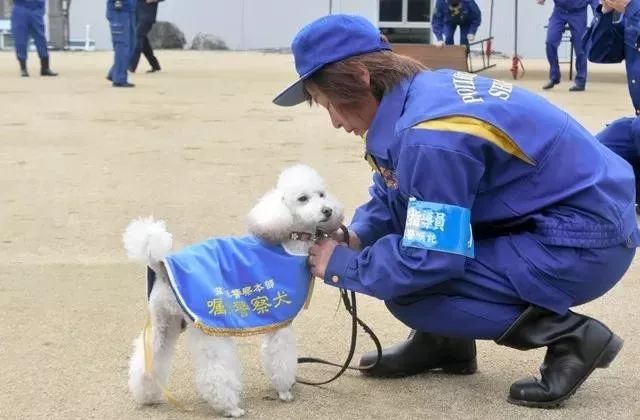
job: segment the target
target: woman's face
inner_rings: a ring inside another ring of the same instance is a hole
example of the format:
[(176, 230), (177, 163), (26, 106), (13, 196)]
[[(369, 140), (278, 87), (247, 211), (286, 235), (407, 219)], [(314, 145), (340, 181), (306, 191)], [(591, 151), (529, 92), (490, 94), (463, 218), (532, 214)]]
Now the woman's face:
[(377, 111), (378, 103), (373, 95), (357, 104), (346, 106), (337, 106), (331, 103), (327, 95), (322, 92), (314, 85), (310, 83), (306, 88), (313, 101), (325, 108), (328, 112), (333, 126), (337, 129), (343, 128), (346, 132), (361, 136), (367, 131)]

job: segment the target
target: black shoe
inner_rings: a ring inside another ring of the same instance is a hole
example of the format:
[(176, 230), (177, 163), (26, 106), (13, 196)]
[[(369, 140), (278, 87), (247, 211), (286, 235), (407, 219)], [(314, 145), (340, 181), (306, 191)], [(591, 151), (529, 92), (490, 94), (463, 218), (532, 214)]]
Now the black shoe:
[(542, 89), (547, 90), (551, 89), (556, 85), (560, 83), (559, 81), (550, 81), (542, 87)]
[(592, 318), (569, 311), (563, 316), (538, 307), (530, 306), (496, 342), (503, 345), (521, 350), (526, 350), (547, 346), (546, 356), (540, 368), (541, 378), (524, 378), (511, 385), (508, 401), (513, 404), (539, 408), (554, 408), (559, 406), (576, 392), (579, 387), (596, 368), (606, 368), (615, 358), (623, 345), (623, 340), (612, 332), (603, 324)]
[(41, 61), (41, 70), (40, 75), (43, 76), (53, 77), (58, 76), (58, 73), (53, 72), (50, 68), (49, 63), (49, 58), (42, 58)]
[(113, 83), (112, 85), (113, 87), (124, 88), (132, 88), (136, 85), (128, 82), (124, 82), (126, 83)]
[[(407, 340), (404, 342), (383, 350), (381, 359), (374, 368), (362, 371), (363, 375), (375, 377), (403, 377), (418, 374), (428, 370), (440, 370), (446, 373), (464, 375), (476, 373), (477, 367), (475, 341), (471, 339), (449, 338), (418, 331), (412, 331)], [(360, 361), (360, 367), (371, 366), (376, 360), (378, 353), (374, 351), (364, 354)]]
[(21, 75), (21, 77), (29, 77), (29, 74), (27, 69), (26, 62), (25, 60), (19, 60)]
[(106, 81), (107, 80), (111, 82), (114, 80), (112, 79), (111, 75), (107, 75), (106, 77)]
[(585, 87), (583, 86), (574, 85), (569, 88), (570, 93), (571, 92), (578, 92), (585, 91)]
[(147, 73), (152, 73), (157, 72), (161, 70), (161, 66), (160, 66), (159, 62), (155, 56), (151, 56), (148, 60), (151, 68)]

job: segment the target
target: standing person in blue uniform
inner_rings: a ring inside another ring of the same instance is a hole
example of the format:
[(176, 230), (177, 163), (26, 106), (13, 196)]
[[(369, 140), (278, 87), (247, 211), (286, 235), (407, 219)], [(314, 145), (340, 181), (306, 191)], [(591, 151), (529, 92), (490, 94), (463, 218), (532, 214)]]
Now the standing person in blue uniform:
[[(640, 118), (625, 117), (614, 121), (608, 125), (605, 129), (596, 134), (596, 138), (604, 145), (628, 162), (632, 167), (634, 172), (636, 185), (636, 204), (640, 203)], [(640, 207), (636, 206), (636, 213), (640, 215)]]
[(136, 0), (107, 0), (107, 9), (106, 16), (109, 22), (114, 52), (114, 62), (108, 73), (107, 79), (112, 82), (113, 87), (132, 87), (136, 86), (128, 81), (128, 75), (127, 71), (136, 45), (136, 33), (135, 24)]
[[(413, 330), (407, 341), (384, 350), (381, 362), (367, 372), (373, 376), (407, 376), (435, 368), (457, 375), (476, 372), (476, 339), (495, 340), (498, 344), (521, 350), (548, 347), (539, 379), (523, 379), (511, 385), (508, 400), (515, 404), (536, 407), (555, 407), (570, 397), (596, 368), (606, 368), (621, 349), (623, 341), (601, 322), (568, 309), (602, 296), (624, 276), (640, 243), (634, 210), (634, 177), (629, 165), (602, 145), (575, 120), (543, 98), (505, 82), (451, 70), (428, 71), (412, 59), (394, 54), (377, 29), (364, 18), (347, 14), (320, 18), (302, 29), (291, 44), (299, 79), (274, 99), (275, 104), (290, 106), (309, 101), (327, 109), (334, 128), (365, 136), (366, 155), (375, 168), (369, 201), (357, 209), (351, 224), (349, 246), (339, 243), (341, 234), (318, 242), (310, 251), (309, 263), (313, 273), (327, 284), (380, 298), (394, 316)], [(367, 353), (360, 362), (364, 365), (376, 360), (375, 353)]]
[[(587, 59), (582, 41), (587, 27), (588, 15), (587, 10), (590, 5), (594, 11), (599, 4), (599, 0), (554, 0), (554, 9), (549, 19), (547, 32), (546, 45), (546, 53), (550, 68), (549, 79), (548, 83), (543, 86), (544, 90), (550, 89), (560, 83), (561, 77), (558, 55), (558, 48), (560, 44), (565, 27), (568, 25), (570, 30), (572, 45), (575, 51), (575, 55), (576, 75), (574, 85), (569, 88), (569, 91), (585, 91), (587, 76)], [(537, 0), (538, 4), (544, 5), (545, 0)]]
[(19, 64), (22, 77), (29, 77), (27, 66), (27, 56), (29, 36), (33, 37), (41, 65), (40, 76), (58, 76), (50, 68), (44, 19), (45, 11), (45, 0), (14, 0), (11, 18), (11, 29), (14, 40), (16, 53)]
[(137, 24), (136, 30), (137, 36), (136, 47), (132, 57), (129, 70), (134, 73), (137, 69), (141, 54), (143, 54), (152, 68), (146, 72), (151, 73), (156, 72), (161, 70), (159, 62), (155, 56), (149, 40), (148, 35), (156, 21), (157, 15), (158, 3), (164, 0), (137, 0), (136, 18)]
[(443, 43), (447, 45), (453, 45), (456, 28), (460, 27), (460, 45), (466, 45), (474, 40), (477, 30), (481, 23), (481, 13), (479, 8), (474, 0), (437, 0), (434, 13), (432, 17), (432, 29), (437, 40), (436, 45), (442, 47)]
[(617, 63), (625, 61), (627, 75), (628, 87), (636, 115), (640, 115), (640, 0), (603, 0), (602, 5), (596, 9), (590, 30), (585, 39), (587, 44), (589, 60), (596, 63)]

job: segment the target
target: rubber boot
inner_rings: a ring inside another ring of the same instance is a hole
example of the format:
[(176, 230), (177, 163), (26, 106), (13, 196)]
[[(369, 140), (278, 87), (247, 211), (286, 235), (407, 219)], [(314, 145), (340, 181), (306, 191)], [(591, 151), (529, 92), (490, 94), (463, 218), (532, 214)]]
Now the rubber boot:
[(511, 386), (508, 401), (513, 404), (539, 408), (554, 408), (559, 406), (576, 392), (579, 387), (596, 368), (606, 368), (615, 358), (623, 346), (623, 340), (617, 336), (602, 323), (592, 318), (569, 311), (563, 316), (535, 306), (530, 306), (496, 342), (502, 345), (521, 350), (527, 350), (547, 346), (547, 351), (544, 361), (540, 368), (541, 378), (528, 378), (517, 381)]
[[(383, 350), (381, 359), (374, 368), (362, 371), (363, 375), (375, 377), (405, 377), (421, 373), (428, 370), (439, 370), (445, 373), (465, 375), (476, 373), (477, 367), (475, 341), (471, 339), (453, 338), (439, 336), (413, 330), (406, 341)], [(361, 359), (360, 367), (369, 366), (375, 362), (377, 357), (376, 351), (366, 353)]]

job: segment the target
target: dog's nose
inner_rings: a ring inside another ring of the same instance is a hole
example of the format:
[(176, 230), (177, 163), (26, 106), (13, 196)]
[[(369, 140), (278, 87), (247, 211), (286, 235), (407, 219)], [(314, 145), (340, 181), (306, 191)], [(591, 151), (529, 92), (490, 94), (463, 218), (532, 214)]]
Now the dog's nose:
[(324, 207), (322, 210), (322, 214), (327, 218), (331, 217), (332, 213), (332, 209), (328, 207)]

